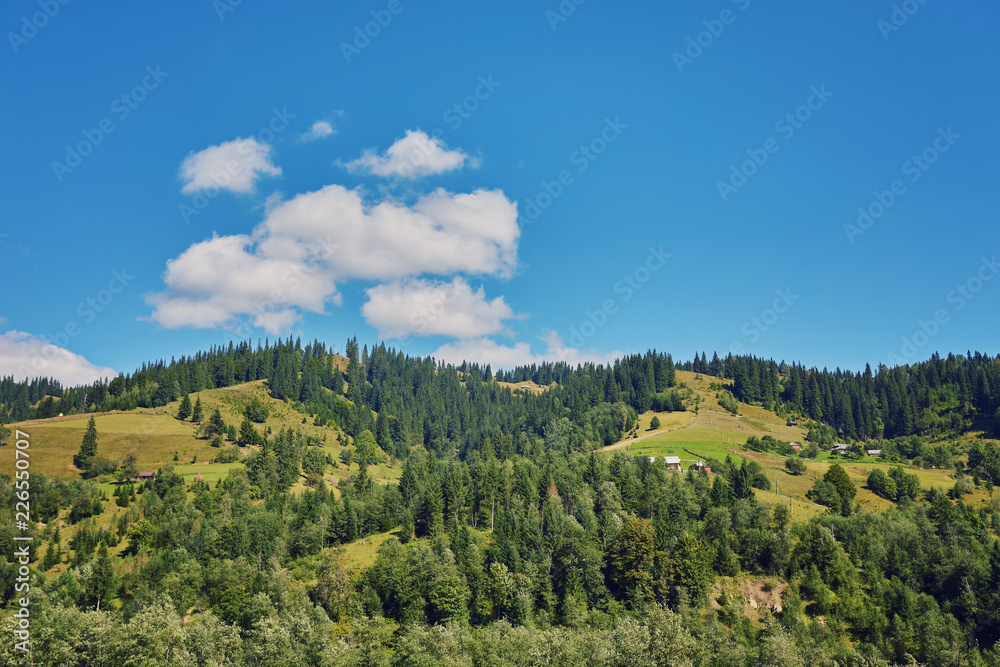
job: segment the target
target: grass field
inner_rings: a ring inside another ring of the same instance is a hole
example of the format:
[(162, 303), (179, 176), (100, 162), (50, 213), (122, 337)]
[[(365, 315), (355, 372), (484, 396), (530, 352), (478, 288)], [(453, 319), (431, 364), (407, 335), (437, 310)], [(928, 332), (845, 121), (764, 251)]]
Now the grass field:
[[(827, 509), (811, 502), (805, 495), (833, 463), (840, 463), (859, 490), (855, 499), (864, 509), (872, 511), (888, 508), (892, 503), (875, 495), (865, 487), (868, 475), (874, 467), (888, 468), (899, 465), (879, 459), (866, 457), (860, 460), (831, 456), (823, 451), (816, 460), (805, 460), (806, 472), (798, 476), (790, 474), (784, 467), (785, 456), (748, 450), (743, 447), (748, 437), (769, 435), (779, 440), (804, 443), (805, 429), (786, 426), (786, 419), (761, 407), (739, 403), (738, 415), (733, 415), (719, 406), (715, 390), (709, 388), (710, 383), (729, 383), (711, 376), (677, 370), (677, 381), (694, 390), (699, 397), (697, 415), (693, 411), (693, 405), (684, 413), (658, 413), (662, 426), (654, 432), (645, 431), (654, 413), (640, 415), (640, 438), (626, 439), (598, 451), (607, 455), (625, 451), (631, 456), (678, 456), (685, 468), (698, 459), (713, 458), (722, 462), (727, 456), (752, 460), (761, 465), (772, 484), (771, 491), (756, 490), (758, 498), (772, 504), (792, 504), (793, 520), (798, 521)], [(951, 470), (922, 469), (904, 465), (906, 472), (918, 476), (922, 490), (936, 488), (946, 491), (955, 485), (955, 476)], [(964, 498), (968, 504), (988, 501), (991, 496), (982, 489), (975, 489)]]
[[(207, 464), (217, 451), (207, 441), (194, 438), (194, 428), (166, 414), (132, 412), (99, 414), (94, 416), (99, 440), (98, 455), (118, 460), (133, 451), (137, 457), (137, 464), (140, 470), (154, 470), (162, 464), (172, 461), (176, 452), (181, 462), (189, 461), (196, 456)], [(78, 477), (80, 472), (72, 463), (73, 456), (78, 452), (90, 415), (78, 415), (73, 417), (11, 425), (11, 429), (17, 428), (30, 434), (31, 471), (55, 477), (68, 478)], [(0, 474), (12, 474), (14, 461), (12, 456), (0, 456)]]

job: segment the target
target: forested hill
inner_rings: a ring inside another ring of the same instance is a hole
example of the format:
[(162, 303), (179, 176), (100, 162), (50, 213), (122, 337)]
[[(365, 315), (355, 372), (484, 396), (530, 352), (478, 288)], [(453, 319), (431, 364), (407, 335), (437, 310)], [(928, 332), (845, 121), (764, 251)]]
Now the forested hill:
[[(334, 422), (352, 436), (368, 428), (405, 445), (422, 444), (434, 452), (479, 449), (501, 434), (515, 439), (541, 435), (546, 425), (564, 418), (575, 427), (565, 435), (573, 448), (612, 443), (633, 426), (636, 414), (655, 409), (681, 409), (681, 401), (673, 391), (675, 368), (727, 379), (735, 398), (792, 417), (805, 417), (827, 427), (815, 429), (815, 439), (823, 445), (835, 438), (847, 441), (963, 433), (970, 429), (1000, 436), (1000, 358), (974, 353), (933, 357), (918, 364), (858, 372), (830, 371), (747, 356), (694, 355), (693, 360), (675, 364), (670, 354), (654, 351), (628, 356), (608, 366), (549, 363), (495, 372), (472, 361), (456, 367), (425, 358), (409, 357), (382, 344), (360, 349), (356, 339), (348, 340), (342, 357), (317, 340), (305, 345), (290, 339), (253, 347), (249, 342), (215, 348), (189, 357), (148, 363), (136, 372), (84, 387), (64, 388), (57, 381), (41, 378), (20, 382), (9, 376), (0, 381), (0, 424), (64, 414), (161, 406), (192, 392), (266, 379), (274, 398), (297, 400), (317, 413), (319, 423)], [(527, 381), (550, 388), (542, 393), (519, 391), (515, 385)], [(382, 424), (375, 423), (372, 411), (385, 418)]]
[[(30, 479), (0, 473), (0, 635), (13, 637), (24, 576), (30, 584), (31, 657), (0, 642), (0, 665), (56, 665), (401, 667), (550, 665), (727, 667), (774, 666), (1000, 665), (1000, 498), (1000, 448), (982, 432), (994, 429), (998, 360), (969, 354), (861, 374), (821, 371), (747, 357), (676, 362), (655, 350), (604, 366), (546, 365), (500, 372), (468, 362), (456, 367), (351, 340), (339, 356), (320, 342), (230, 345), (83, 387), (64, 388), (50, 381), (0, 383), (5, 417), (30, 447)], [(15, 557), (15, 507), (30, 499), (28, 565)], [(817, 445), (852, 436), (877, 441), (882, 453), (820, 451)], [(16, 471), (9, 437), (0, 464)]]

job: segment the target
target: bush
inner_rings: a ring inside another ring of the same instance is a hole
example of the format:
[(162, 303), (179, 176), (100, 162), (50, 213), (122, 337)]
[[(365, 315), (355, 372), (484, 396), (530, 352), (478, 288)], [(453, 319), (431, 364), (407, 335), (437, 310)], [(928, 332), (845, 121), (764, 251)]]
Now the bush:
[(245, 408), (245, 416), (251, 421), (255, 423), (264, 423), (269, 415), (269, 407), (258, 398), (254, 396), (247, 404)]
[(871, 491), (878, 495), (891, 501), (897, 500), (897, 487), (895, 482), (891, 477), (887, 476), (881, 468), (875, 468), (870, 473), (867, 480), (866, 485)]
[(819, 455), (819, 447), (814, 443), (810, 443), (800, 449), (799, 455), (801, 458), (814, 459)]
[(793, 475), (802, 475), (806, 468), (804, 463), (800, 459), (794, 458), (787, 458), (784, 464), (786, 469)]
[(841, 505), (841, 499), (836, 487), (833, 484), (822, 479), (818, 479), (807, 494), (807, 497), (811, 499), (815, 503), (840, 510)]
[(738, 414), (739, 406), (738, 408), (738, 403), (732, 393), (727, 390), (723, 390), (720, 394), (719, 399), (719, 403), (721, 407), (735, 415)]

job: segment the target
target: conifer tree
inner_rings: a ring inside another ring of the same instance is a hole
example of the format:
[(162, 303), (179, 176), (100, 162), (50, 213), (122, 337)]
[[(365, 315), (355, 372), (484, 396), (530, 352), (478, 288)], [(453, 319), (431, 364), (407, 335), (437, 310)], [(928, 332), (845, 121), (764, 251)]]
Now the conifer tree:
[(91, 416), (78, 454), (74, 458), (74, 465), (82, 470), (88, 469), (91, 462), (97, 453), (98, 439), (95, 418)]
[(56, 558), (55, 543), (54, 537), (47, 545), (42, 564), (40, 568), (44, 571), (51, 569), (57, 562)]
[(88, 597), (96, 604), (96, 610), (100, 611), (102, 602), (106, 604), (113, 596), (115, 585), (115, 577), (112, 563), (105, 545), (98, 556), (87, 584)]
[(191, 420), (196, 423), (200, 423), (203, 417), (203, 410), (199, 395), (196, 400), (191, 416)]
[(192, 407), (189, 395), (185, 394), (178, 410), (177, 418), (183, 421), (189, 418), (192, 412)]

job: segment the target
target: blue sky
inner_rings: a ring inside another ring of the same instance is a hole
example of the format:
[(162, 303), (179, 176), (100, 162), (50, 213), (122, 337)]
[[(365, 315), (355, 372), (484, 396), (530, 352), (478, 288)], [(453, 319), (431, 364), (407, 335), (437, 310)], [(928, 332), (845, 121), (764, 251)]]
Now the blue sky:
[(687, 360), (696, 350), (747, 353), (813, 365), (854, 369), (973, 349), (997, 354), (1000, 234), (996, 223), (1000, 44), (993, 35), (1000, 8), (986, 1), (770, 3), (748, 0), (670, 4), (582, 2), (431, 3), (195, 2), (100, 5), (36, 1), (3, 4), (0, 85), (5, 90), (0, 253), (7, 277), (0, 314), (0, 374), (53, 374), (69, 384), (238, 339), (298, 335), (342, 347), (347, 337), (386, 342), (413, 354), (511, 365), (544, 359), (597, 360), (655, 347)]

